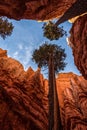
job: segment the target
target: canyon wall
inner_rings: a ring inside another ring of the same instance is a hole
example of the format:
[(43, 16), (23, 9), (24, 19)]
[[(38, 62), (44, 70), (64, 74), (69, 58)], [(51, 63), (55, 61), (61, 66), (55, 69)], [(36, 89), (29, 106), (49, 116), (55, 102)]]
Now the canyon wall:
[[(30, 68), (25, 72), (22, 65), (17, 61), (7, 56), (7, 51), (0, 49), (0, 130), (34, 130), (47, 130), (48, 128), (48, 81), (43, 78), (43, 75), (40, 74), (40, 70), (39, 69), (35, 72)], [(87, 14), (77, 19), (73, 25), (71, 31), (70, 42), (72, 49), (75, 63), (78, 68), (82, 74), (85, 78), (85, 80), (82, 76), (78, 76), (72, 73), (63, 74), (59, 74), (57, 80), (56, 79), (57, 85), (57, 89), (61, 112), (62, 122), (64, 130), (76, 130), (80, 129), (83, 130), (87, 130), (87, 79), (87, 65)], [(59, 17), (64, 14), (67, 9), (73, 4), (77, 0), (51, 0), (53, 1), (47, 0), (15, 0), (17, 1), (9, 0), (0, 0), (0, 16), (7, 16), (8, 18), (12, 18), (16, 20), (25, 19), (43, 20), (47, 20)]]
[(12, 0), (0, 0), (0, 16), (7, 16), (8, 18), (12, 18), (17, 20), (24, 19), (29, 19), (40, 20), (44, 21), (42, 20), (46, 20), (50, 19), (55, 18), (63, 14), (64, 14), (65, 11), (75, 2), (77, 1), (75, 0), (14, 0), (16, 1)]
[(39, 70), (38, 69), (35, 73), (30, 67), (27, 72), (25, 72), (22, 65), (17, 61), (9, 57), (7, 57), (6, 53), (8, 53), (4, 50), (0, 49), (0, 130), (41, 130), (46, 130), (48, 127), (48, 109), (47, 94), (45, 93), (44, 80), (42, 75), (41, 75)]
[(70, 40), (70, 41), (72, 48), (74, 59), (74, 61), (77, 67), (82, 74), (85, 78), (86, 80), (87, 78), (87, 14), (85, 14), (85, 15), (78, 18), (73, 25), (70, 32), (71, 33)]
[(61, 113), (62, 122), (64, 130), (87, 130), (87, 80), (85, 80), (82, 76), (78, 76), (72, 73), (61, 73), (63, 74), (59, 74), (59, 75), (56, 82), (57, 82), (57, 87), (59, 98)]
[[(0, 130), (47, 130), (48, 128), (48, 81), (44, 78), (42, 74), (40, 74), (40, 69), (38, 69), (35, 73), (31, 67), (25, 72), (22, 65), (17, 61), (7, 56), (7, 51), (5, 50), (0, 49)], [(80, 129), (83, 130), (87, 130), (87, 80), (85, 80), (82, 76), (78, 76), (72, 73), (60, 73), (56, 79), (58, 97), (60, 106), (61, 113), (62, 123), (64, 130), (76, 130)]]

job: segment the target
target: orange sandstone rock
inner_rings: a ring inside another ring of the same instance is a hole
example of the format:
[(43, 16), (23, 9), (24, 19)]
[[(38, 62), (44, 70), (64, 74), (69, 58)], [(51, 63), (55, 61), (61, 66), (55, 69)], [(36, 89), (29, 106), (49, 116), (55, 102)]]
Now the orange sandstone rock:
[(76, 0), (14, 0), (16, 1), (12, 0), (0, 0), (0, 16), (7, 16), (8, 18), (12, 18), (18, 20), (23, 19), (27, 19), (42, 20), (46, 20), (58, 17), (64, 13), (75, 1), (76, 3)]
[[(6, 56), (6, 51), (0, 49), (0, 130), (8, 130), (12, 129), (17, 130), (30, 130), (28, 129), (35, 130), (44, 130), (48, 129), (48, 105), (47, 96), (45, 93), (43, 84), (40, 82), (42, 82), (40, 76), (41, 75), (39, 71), (35, 72), (32, 70), (34, 72), (31, 72), (31, 68), (27, 70), (29, 71), (25, 72), (22, 65), (17, 61), (13, 59)], [(30, 74), (29, 73), (30, 70)], [(31, 74), (31, 76), (29, 75)], [(44, 83), (44, 80), (43, 81)]]
[[(47, 130), (48, 128), (48, 89), (49, 85), (47, 80), (45, 79), (44, 78), (42, 74), (40, 74), (40, 69), (39, 69), (35, 72), (30, 68), (25, 72), (22, 65), (17, 61), (11, 58), (10, 58), (6, 55), (7, 51), (0, 49), (0, 130), (8, 130), (12, 129), (17, 130)], [(61, 113), (62, 123), (64, 130), (79, 130), (77, 129), (86, 130), (87, 128), (87, 80), (86, 80), (81, 76), (77, 76), (71, 72), (69, 73), (60, 73), (56, 79), (56, 83), (58, 96), (60, 107)]]
[(71, 35), (70, 37), (70, 41), (73, 46), (72, 49), (75, 63), (77, 67), (82, 74), (85, 78), (86, 80), (87, 78), (87, 14), (85, 14), (85, 15), (78, 18), (73, 25), (71, 31), (70, 30)]

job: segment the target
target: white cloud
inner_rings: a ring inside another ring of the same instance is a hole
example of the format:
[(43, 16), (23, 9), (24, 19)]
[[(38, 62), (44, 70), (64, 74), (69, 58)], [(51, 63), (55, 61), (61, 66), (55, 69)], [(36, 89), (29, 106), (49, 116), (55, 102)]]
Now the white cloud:
[(25, 52), (25, 56), (23, 57), (22, 58), (22, 62), (24, 66), (24, 67), (26, 70), (29, 66), (29, 62), (31, 61), (31, 57), (33, 48), (31, 45), (30, 47), (26, 47), (24, 48)]
[(23, 44), (21, 45), (20, 43), (17, 48), (19, 49), (12, 54), (10, 54), (11, 56), (12, 57), (21, 62), (21, 64), (23, 64), (25, 70), (28, 68), (31, 62), (31, 59), (33, 47), (32, 45), (28, 46), (23, 46)]
[(17, 50), (16, 52), (13, 53), (13, 58), (17, 58), (19, 54)]
[(18, 44), (18, 49), (22, 50), (23, 49), (23, 45), (22, 44)]

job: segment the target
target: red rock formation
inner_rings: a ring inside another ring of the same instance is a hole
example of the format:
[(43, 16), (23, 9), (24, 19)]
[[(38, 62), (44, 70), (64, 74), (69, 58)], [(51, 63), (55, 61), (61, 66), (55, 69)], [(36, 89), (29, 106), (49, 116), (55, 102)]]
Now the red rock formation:
[(58, 93), (60, 100), (59, 98), (61, 107), (64, 107), (64, 103), (63, 92), (66, 88), (70, 88), (70, 81), (72, 77), (73, 79), (75, 75), (71, 72), (69, 73), (60, 73), (57, 78), (56, 81)]
[(11, 58), (8, 58), (6, 54), (7, 52), (0, 49), (0, 130), (8, 130), (12, 129), (17, 130), (47, 130), (48, 126), (48, 109), (47, 94), (45, 93), (45, 89), (43, 85), (44, 81), (43, 79), (43, 84), (42, 83), (41, 75), (39, 71), (35, 72), (30, 68), (27, 73), (23, 70), (23, 66), (17, 61)]
[[(43, 79), (45, 78), (42, 76), (44, 75), (40, 74), (40, 69), (38, 69), (35, 73), (30, 66), (27, 72), (25, 72), (22, 65), (17, 61), (11, 58), (7, 57), (7, 51), (0, 49), (0, 130), (12, 130), (10, 129), (19, 130), (47, 130), (48, 128), (48, 81)], [(59, 100), (61, 111), (62, 122), (64, 129), (65, 130), (79, 130), (79, 129), (83, 130), (87, 130), (87, 80), (85, 80), (82, 76), (78, 76), (72, 73), (62, 73), (64, 74), (59, 74), (57, 80), (56, 78), (57, 87), (57, 91), (59, 96)]]
[(83, 16), (78, 18), (73, 25), (71, 30), (70, 33), (71, 33), (70, 40), (71, 43), (73, 48), (72, 49), (75, 63), (77, 67), (85, 78), (86, 80), (87, 78), (87, 14)]
[(76, 0), (14, 0), (16, 1), (12, 0), (0, 0), (0, 16), (7, 16), (8, 18), (12, 18), (18, 20), (23, 19), (27, 19), (42, 20), (46, 20), (50, 19), (55, 18), (63, 14)]
[(78, 76), (72, 73), (67, 73), (69, 74), (65, 73), (67, 74), (60, 74), (57, 79), (57, 86), (59, 97), (61, 112), (62, 121), (64, 130), (87, 130), (87, 80), (85, 80), (82, 76)]

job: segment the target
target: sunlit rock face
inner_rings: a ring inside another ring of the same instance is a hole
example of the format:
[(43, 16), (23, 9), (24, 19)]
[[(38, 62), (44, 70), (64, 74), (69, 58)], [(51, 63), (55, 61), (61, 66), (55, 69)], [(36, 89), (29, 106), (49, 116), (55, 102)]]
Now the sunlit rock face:
[[(31, 67), (25, 72), (22, 65), (17, 61), (7, 56), (7, 51), (5, 50), (0, 49), (0, 130), (48, 130), (48, 86), (49, 88), (48, 80), (44, 79), (43, 75), (41, 73), (40, 75), (40, 70), (39, 67), (35, 73)], [(56, 79), (57, 88), (57, 92), (60, 106), (62, 123), (64, 130), (87, 130), (87, 80), (85, 80), (82, 76), (78, 76), (72, 73), (60, 73)]]
[(63, 73), (65, 74), (59, 74), (59, 75), (56, 82), (57, 82), (57, 87), (59, 98), (61, 113), (62, 122), (64, 130), (87, 130), (87, 80), (85, 80), (82, 76), (78, 76), (72, 73), (65, 73), (67, 74)]
[(47, 95), (45, 91), (44, 82), (44, 80), (42, 76), (39, 71), (34, 72), (30, 67), (27, 72), (25, 72), (22, 65), (17, 61), (11, 58), (7, 57), (6, 53), (8, 52), (1, 49), (0, 50), (0, 130), (23, 130), (47, 130), (48, 128), (48, 102)]
[(72, 50), (73, 52), (74, 60), (77, 67), (85, 78), (86, 80), (87, 78), (87, 14), (83, 16), (78, 18), (73, 25), (71, 31), (70, 30), (71, 35), (69, 39), (73, 46)]
[(75, 0), (55, 0), (49, 1), (51, 0), (0, 0), (0, 16), (6, 16), (10, 18), (17, 19), (15, 20), (26, 19), (42, 20), (46, 20), (58, 17), (63, 14), (64, 14), (65, 11), (75, 2), (77, 1)]

